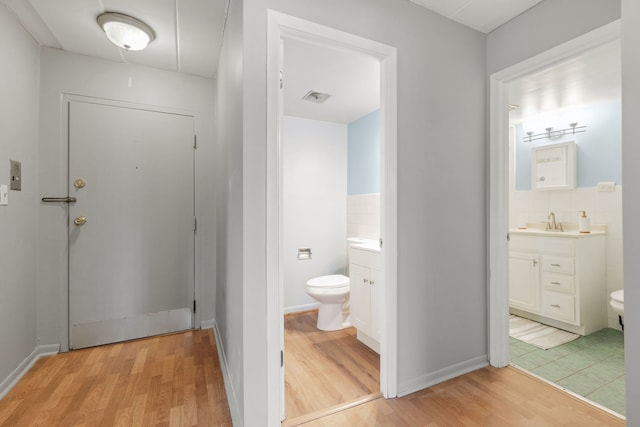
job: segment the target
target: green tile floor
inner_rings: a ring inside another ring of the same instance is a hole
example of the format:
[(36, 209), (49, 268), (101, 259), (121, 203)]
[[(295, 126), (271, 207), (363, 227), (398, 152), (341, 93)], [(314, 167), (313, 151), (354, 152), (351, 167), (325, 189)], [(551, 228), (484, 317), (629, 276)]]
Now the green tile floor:
[(625, 415), (624, 341), (623, 332), (607, 328), (587, 336), (580, 337), (573, 341), (548, 350), (544, 350), (510, 337), (511, 363), (522, 368), (620, 414)]

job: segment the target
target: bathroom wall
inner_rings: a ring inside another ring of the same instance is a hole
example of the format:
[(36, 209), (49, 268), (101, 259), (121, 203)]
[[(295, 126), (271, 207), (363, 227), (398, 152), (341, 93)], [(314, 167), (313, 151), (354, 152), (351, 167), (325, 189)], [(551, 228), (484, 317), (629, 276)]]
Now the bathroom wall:
[[(516, 153), (509, 157), (514, 164), (515, 181), (511, 182), (511, 198), (510, 227), (516, 227), (524, 223), (546, 221), (550, 212), (554, 212), (558, 221), (576, 224), (580, 211), (584, 210), (591, 219), (592, 224), (602, 224), (607, 226), (607, 257), (606, 261), (607, 279), (607, 298), (603, 302), (608, 310), (608, 327), (620, 329), (618, 317), (608, 304), (608, 296), (610, 292), (623, 288), (623, 271), (622, 252), (623, 238), (622, 231), (621, 138), (621, 101), (614, 101), (576, 108), (556, 114), (548, 114), (544, 119), (526, 120), (516, 126), (512, 143)], [(577, 144), (577, 188), (570, 190), (548, 191), (531, 191), (531, 148), (572, 140)], [(564, 136), (553, 140), (545, 139), (529, 142), (524, 142), (526, 127), (537, 133), (543, 132), (545, 127), (563, 128), (575, 121), (587, 126), (587, 132)], [(616, 183), (615, 192), (597, 192), (597, 182), (610, 181)]]
[(22, 162), (22, 191), (9, 191), (8, 206), (0, 206), (0, 343), (0, 397), (13, 378), (8, 378), (37, 347), (36, 307), (37, 263), (38, 150), (39, 46), (14, 18), (4, 6), (0, 5), (0, 112), (0, 184), (9, 185), (10, 169), (10, 159)]
[[(621, 166), (622, 161), (621, 150), (621, 101), (617, 100), (579, 107), (563, 111), (527, 119), (516, 125), (515, 156), (516, 190), (531, 190), (531, 148), (569, 141), (575, 141), (577, 165), (576, 187), (595, 187), (598, 182), (611, 181), (620, 184), (622, 175)], [(526, 141), (526, 132), (531, 131), (537, 134), (545, 132), (545, 128), (550, 127), (561, 129), (569, 128), (569, 123), (577, 122), (579, 126), (586, 126), (586, 132), (564, 135), (560, 137), (551, 139), (541, 139), (530, 142)]]
[(347, 185), (348, 189), (347, 204), (347, 237), (361, 237), (375, 239), (380, 238), (380, 181), (381, 158), (380, 141), (380, 110), (376, 110), (348, 124), (348, 178)]
[[(306, 281), (313, 277), (330, 274), (345, 274), (346, 263), (347, 159), (347, 125), (292, 117), (284, 117), (282, 132), (283, 179), (283, 234), (284, 304), (285, 312), (294, 312), (317, 307), (316, 301), (305, 293)], [(312, 252), (311, 260), (297, 260), (298, 248), (310, 248)]]

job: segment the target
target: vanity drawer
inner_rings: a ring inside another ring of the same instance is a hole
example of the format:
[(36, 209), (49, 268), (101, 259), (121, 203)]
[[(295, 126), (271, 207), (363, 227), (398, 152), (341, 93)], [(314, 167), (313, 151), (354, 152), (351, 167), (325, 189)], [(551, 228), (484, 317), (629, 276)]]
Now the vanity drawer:
[(559, 291), (574, 294), (575, 292), (574, 276), (562, 275), (547, 274), (543, 274), (542, 279), (542, 284), (544, 289), (554, 291)]
[(549, 291), (543, 291), (543, 300), (542, 315), (563, 321), (574, 322), (576, 318), (575, 313), (575, 297), (572, 295)]
[(544, 256), (542, 262), (542, 267), (543, 271), (548, 272), (558, 273), (565, 274), (574, 274), (574, 258), (558, 257)]

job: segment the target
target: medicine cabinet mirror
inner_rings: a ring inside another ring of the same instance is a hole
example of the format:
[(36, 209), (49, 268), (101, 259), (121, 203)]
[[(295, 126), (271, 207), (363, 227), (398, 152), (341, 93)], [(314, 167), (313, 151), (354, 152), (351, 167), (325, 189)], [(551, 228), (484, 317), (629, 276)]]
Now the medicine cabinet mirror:
[(571, 189), (575, 188), (576, 182), (576, 146), (574, 141), (571, 141), (562, 143), (532, 148), (532, 181), (534, 190), (548, 190)]

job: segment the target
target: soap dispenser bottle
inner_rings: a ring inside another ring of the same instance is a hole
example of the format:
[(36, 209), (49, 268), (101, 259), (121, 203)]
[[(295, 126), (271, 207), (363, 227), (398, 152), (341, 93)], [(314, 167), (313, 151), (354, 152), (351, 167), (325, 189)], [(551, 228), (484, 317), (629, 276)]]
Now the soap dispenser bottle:
[(578, 218), (578, 231), (581, 233), (590, 233), (590, 220), (586, 215), (586, 211), (580, 211), (582, 212), (582, 216)]

